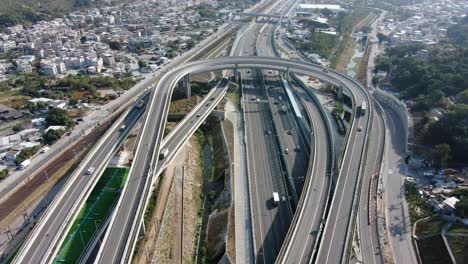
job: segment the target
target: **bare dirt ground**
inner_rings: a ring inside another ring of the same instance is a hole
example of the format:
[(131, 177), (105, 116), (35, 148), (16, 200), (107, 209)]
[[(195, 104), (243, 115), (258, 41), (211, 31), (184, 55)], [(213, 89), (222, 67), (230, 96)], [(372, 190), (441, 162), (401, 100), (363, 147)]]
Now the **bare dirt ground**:
[[(146, 236), (140, 245), (139, 250), (134, 259), (134, 263), (144, 264), (149, 263), (192, 263), (193, 257), (195, 253), (195, 230), (198, 219), (198, 212), (202, 204), (202, 200), (200, 199), (202, 188), (202, 173), (200, 155), (201, 151), (198, 143), (196, 137), (192, 137), (189, 142), (185, 144), (166, 170), (164, 177), (162, 181), (156, 204), (156, 208), (151, 219)], [(184, 178), (183, 191), (180, 184), (177, 191), (175, 185), (177, 181), (174, 181), (176, 167), (180, 167), (184, 166)], [(182, 243), (178, 243), (177, 233), (183, 236)], [(180, 260), (176, 260), (177, 256), (176, 252), (182, 252)], [(183, 194), (183, 210), (181, 210), (181, 204), (182, 192)], [(183, 215), (183, 222), (180, 221), (180, 215)], [(183, 251), (179, 248), (183, 246)]]

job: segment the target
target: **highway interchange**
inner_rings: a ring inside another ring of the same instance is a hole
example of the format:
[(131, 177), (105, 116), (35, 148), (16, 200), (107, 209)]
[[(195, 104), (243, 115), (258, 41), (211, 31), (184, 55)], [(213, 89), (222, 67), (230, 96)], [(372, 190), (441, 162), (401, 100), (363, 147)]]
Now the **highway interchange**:
[[(134, 248), (142, 228), (142, 217), (153, 186), (158, 176), (183, 143), (193, 134), (224, 96), (227, 90), (227, 81), (223, 81), (207, 95), (201, 103), (164, 139), (164, 131), (173, 90), (185, 75), (222, 70), (239, 71), (242, 89), (242, 107), (245, 123), (247, 166), (249, 180), (251, 215), (253, 221), (254, 253), (256, 263), (343, 263), (349, 258), (350, 247), (355, 221), (360, 235), (367, 237), (361, 246), (366, 263), (383, 263), (380, 247), (374, 238), (378, 237), (374, 216), (370, 206), (368, 191), (375, 182), (371, 179), (380, 172), (385, 129), (381, 109), (375, 110), (368, 91), (360, 84), (343, 74), (314, 65), (297, 61), (275, 58), (275, 48), (272, 42), (276, 26), (272, 24), (252, 23), (245, 26), (234, 49), (235, 56), (184, 63), (168, 71), (152, 90), (146, 111), (128, 181), (124, 188), (96, 259), (96, 263), (126, 263), (131, 261)], [(303, 75), (310, 75), (341, 88), (351, 97), (354, 111), (338, 173), (337, 180), (330, 189), (333, 158), (330, 153), (333, 139), (327, 119), (307, 88), (294, 82), (288, 82), (301, 104), (301, 111), (309, 121), (311, 131), (304, 132), (292, 113), (291, 102), (284, 102), (286, 111), (277, 103), (279, 96), (286, 99), (286, 93), (281, 88), (284, 72)], [(55, 224), (70, 218), (71, 208), (64, 207), (54, 219), (41, 219), (40, 225), (52, 225), (33, 234), (16, 259), (16, 263), (41, 263), (47, 252), (54, 254), (60, 241), (56, 236), (63, 235), (62, 225)], [(87, 166), (99, 166), (104, 157), (113, 152), (117, 142), (125, 136), (114, 130), (95, 161)], [(288, 14), (295, 1), (272, 5), (271, 11)], [(131, 110), (126, 121), (130, 128), (141, 112)], [(271, 199), (272, 192), (278, 192), (285, 200), (275, 207)], [(163, 160), (158, 159), (161, 149), (170, 149), (170, 155)], [(359, 115), (357, 108), (364, 101), (369, 107), (365, 113)], [(85, 177), (76, 178), (81, 186), (92, 186)], [(287, 174), (295, 175), (292, 189)], [(64, 204), (70, 204), (71, 196), (64, 200)], [(297, 202), (293, 200), (294, 195), (300, 196)], [(310, 137), (310, 149), (307, 143), (306, 137)], [(75, 197), (82, 194), (71, 192)]]

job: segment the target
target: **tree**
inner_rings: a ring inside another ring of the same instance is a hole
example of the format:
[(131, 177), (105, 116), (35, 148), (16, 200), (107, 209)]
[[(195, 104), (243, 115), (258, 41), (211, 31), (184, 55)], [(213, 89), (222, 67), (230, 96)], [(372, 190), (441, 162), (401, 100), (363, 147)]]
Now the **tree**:
[(148, 67), (148, 65), (145, 61), (141, 60), (139, 60), (138, 63), (139, 68), (144, 68)]
[(113, 50), (121, 50), (122, 48), (122, 43), (118, 41), (113, 41), (109, 42), (109, 47)]
[(451, 149), (449, 145), (444, 143), (445, 144), (439, 144), (434, 146), (433, 150), (431, 152), (432, 157), (435, 163), (437, 168), (439, 168), (446, 167), (447, 163), (447, 162), (450, 158), (450, 155)]
[(457, 214), (461, 217), (468, 217), (468, 197), (462, 196), (461, 198), (460, 196), (459, 202), (455, 203), (457, 204), (455, 205)]
[(63, 109), (57, 108), (53, 108), (55, 109), (50, 110), (46, 118), (46, 121), (49, 126), (64, 126), (69, 127), (73, 126), (74, 122), (67, 114), (67, 111)]
[(61, 138), (61, 136), (66, 132), (63, 130), (54, 130), (52, 129), (48, 131), (43, 135), (43, 140), (44, 144), (49, 145), (53, 144), (54, 143), (59, 139)]
[(10, 172), (6, 169), (2, 169), (4, 170), (0, 170), (0, 180), (2, 180), (8, 177), (9, 173)]
[(377, 36), (379, 43), (383, 43), (384, 41), (388, 41), (389, 39), (389, 37), (384, 34), (380, 32), (376, 34), (378, 35)]
[(328, 18), (332, 16), (333, 14), (333, 13), (330, 9), (326, 8), (320, 10), (320, 15), (321, 13), (324, 17)]
[(468, 106), (468, 89), (465, 89), (463, 92), (459, 93), (457, 97), (458, 97), (458, 101), (463, 104), (467, 104)]

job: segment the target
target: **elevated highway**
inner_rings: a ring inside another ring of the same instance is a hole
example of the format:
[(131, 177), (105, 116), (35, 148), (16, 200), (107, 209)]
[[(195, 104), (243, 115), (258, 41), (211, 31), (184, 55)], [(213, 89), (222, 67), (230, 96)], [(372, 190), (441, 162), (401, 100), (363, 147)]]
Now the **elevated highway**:
[[(68, 183), (64, 188), (57, 196), (38, 223), (15, 259), (15, 263), (47, 263), (52, 261), (62, 242), (65, 238), (77, 214), (98, 181), (100, 175), (106, 167), (108, 162), (126, 137), (129, 131), (144, 112), (144, 108), (139, 108), (135, 106), (124, 113), (115, 123), (101, 139), (82, 162), (75, 172), (71, 175)], [(95, 168), (93, 175), (87, 175), (86, 172), (89, 168)], [(120, 129), (123, 124), (127, 128), (123, 131)]]
[[(145, 115), (143, 128), (138, 140), (138, 145), (134, 161), (134, 165), (130, 171), (129, 182), (125, 188), (115, 213), (117, 217), (112, 220), (97, 259), (98, 263), (126, 263), (131, 260), (131, 254), (137, 239), (144, 209), (149, 198), (151, 186), (157, 179), (157, 173), (151, 168), (156, 168), (160, 162), (157, 158), (159, 154), (171, 97), (174, 87), (185, 75), (219, 70), (248, 68), (269, 69), (314, 76), (349, 91), (354, 95), (355, 101), (367, 100), (366, 92), (360, 84), (349, 77), (337, 72), (329, 70), (325, 71), (321, 66), (296, 61), (266, 57), (228, 57), (202, 61), (192, 62), (176, 67), (163, 76), (158, 85), (151, 95), (150, 104)], [(367, 131), (369, 112), (364, 115), (355, 117), (351, 131), (350, 140), (352, 147), (347, 149), (343, 162), (346, 166), (341, 186), (337, 190), (339, 200), (343, 201), (344, 197), (354, 193), (357, 184), (351, 185), (352, 181), (346, 179), (353, 178), (355, 184), (357, 179), (366, 136), (365, 132), (357, 134), (357, 126), (362, 126)], [(338, 223), (340, 230), (332, 233), (331, 242), (336, 242), (339, 236), (347, 237), (347, 226), (343, 220)], [(345, 208), (342, 204), (336, 211), (341, 215)], [(348, 205), (350, 209), (346, 211), (348, 221), (351, 215), (351, 205)], [(347, 197), (352, 202), (354, 197)], [(338, 200), (336, 193), (334, 200)]]

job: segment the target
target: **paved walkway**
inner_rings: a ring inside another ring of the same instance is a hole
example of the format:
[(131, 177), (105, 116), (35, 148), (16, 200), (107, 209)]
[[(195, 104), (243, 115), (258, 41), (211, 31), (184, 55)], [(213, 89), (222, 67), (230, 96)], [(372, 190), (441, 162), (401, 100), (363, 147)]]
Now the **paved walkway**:
[(242, 124), (240, 112), (236, 108), (232, 102), (228, 101), (225, 108), (226, 113), (226, 117), (233, 125), (233, 137), (234, 155), (233, 159), (234, 189), (235, 221), (236, 253), (236, 263), (254, 263), (253, 250), (252, 223), (251, 220), (249, 190), (247, 170), (245, 153), (246, 153), (244, 141), (245, 137)]
[(393, 254), (394, 263), (399, 264), (418, 264), (416, 254), (412, 242), (412, 228), (409, 213), (408, 205), (406, 199), (405, 178), (407, 174), (407, 167), (404, 162), (405, 144), (405, 139), (401, 136), (403, 129), (395, 113), (390, 108), (383, 106), (387, 116), (389, 133), (389, 148), (387, 149), (383, 172), (385, 190), (386, 212), (386, 222)]

